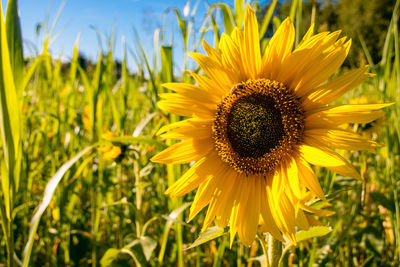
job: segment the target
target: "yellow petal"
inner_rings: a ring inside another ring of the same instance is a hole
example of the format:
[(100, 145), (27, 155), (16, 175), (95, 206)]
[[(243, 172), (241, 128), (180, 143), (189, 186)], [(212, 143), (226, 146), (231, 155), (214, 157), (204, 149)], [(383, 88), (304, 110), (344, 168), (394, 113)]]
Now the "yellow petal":
[(213, 134), (212, 129), (212, 122), (207, 120), (195, 119), (193, 119), (189, 121), (185, 121), (185, 125), (184, 123), (180, 128), (173, 130), (169, 131), (169, 132), (162, 135), (161, 136), (161, 137), (169, 139), (174, 139), (179, 140), (191, 138), (197, 139), (212, 138)]
[(376, 148), (383, 146), (371, 140), (366, 139), (357, 134), (356, 133), (342, 130), (328, 129), (311, 129), (305, 131), (305, 135), (320, 141), (328, 146), (340, 149), (351, 150), (370, 150)]
[(103, 152), (103, 158), (107, 160), (112, 160), (118, 157), (121, 153), (121, 148), (117, 146), (105, 146), (109, 149)]
[(333, 211), (327, 210), (315, 209), (308, 206), (302, 203), (300, 203), (301, 208), (305, 211), (310, 212), (308, 213), (313, 213), (319, 216), (330, 216), (336, 213)]
[(252, 8), (248, 4), (245, 11), (244, 28), (244, 53), (242, 53), (243, 65), (246, 66), (246, 70), (249, 78), (256, 78), (260, 71), (261, 59), (259, 37), (258, 24), (256, 16)]
[(216, 152), (212, 152), (205, 157), (197, 161), (190, 169), (186, 171), (184, 175), (171, 186), (168, 189), (165, 193), (170, 195), (172, 197), (178, 197), (184, 195), (198, 187), (200, 183), (204, 182), (208, 179), (212, 177), (216, 170), (218, 170), (224, 167), (224, 165), (218, 156)]
[[(234, 187), (237, 182), (237, 176), (235, 171), (231, 168), (227, 167), (220, 175), (224, 177), (228, 177), (228, 179), (219, 179), (215, 185), (215, 189), (210, 199), (207, 214), (203, 224), (202, 231), (206, 230), (216, 216), (218, 221), (217, 225), (220, 227), (225, 227), (228, 223), (230, 212), (232, 208), (233, 203), (232, 194), (235, 194), (237, 188)], [(220, 217), (221, 209), (224, 215), (225, 219)]]
[(178, 143), (171, 146), (154, 156), (151, 161), (160, 163), (169, 164), (180, 164), (198, 160), (203, 157), (207, 154), (214, 149), (214, 144), (213, 139), (207, 138), (205, 139), (201, 139), (195, 140), (189, 139)]
[(226, 91), (230, 90), (232, 83), (220, 63), (215, 60), (212, 58), (196, 53), (188, 53), (200, 66), (205, 73), (220, 86), (217, 87), (223, 90)]
[(306, 161), (302, 158), (298, 158), (296, 161), (299, 172), (299, 176), (301, 183), (302, 183), (315, 195), (322, 200), (326, 200), (324, 193), (316, 176), (314, 172)]
[(188, 119), (172, 123), (165, 125), (158, 130), (156, 134), (156, 135), (160, 135), (171, 130), (179, 128), (190, 127), (194, 124), (208, 124), (212, 125), (213, 121), (214, 120), (208, 120), (197, 118), (192, 118)]
[(296, 215), (296, 226), (304, 230), (307, 230), (309, 228), (309, 224), (306, 216), (302, 210), (299, 210)]
[[(306, 74), (312, 72), (317, 66), (314, 62), (319, 62), (330, 54), (335, 53), (324, 51), (335, 43), (340, 32), (335, 32), (330, 34), (326, 33), (322, 33), (311, 37), (300, 46), (296, 47), (296, 49), (284, 59), (279, 69), (279, 73), (276, 75), (276, 79), (286, 84), (289, 88), (294, 89), (300, 84), (306, 83), (312, 76)], [(340, 50), (340, 47), (336, 48)]]
[(319, 166), (325, 167), (345, 176), (361, 179), (360, 175), (358, 173), (345, 159), (335, 152), (327, 148), (320, 147), (316, 147), (316, 141), (309, 138), (304, 138), (304, 142), (311, 145), (304, 145), (300, 146), (300, 151), (304, 159), (308, 162), (314, 165)]
[(156, 135), (160, 135), (166, 132), (171, 130), (172, 129), (179, 128), (179, 127), (187, 125), (188, 122), (192, 120), (193, 120), (193, 118), (189, 118), (191, 119), (188, 119), (172, 123), (167, 124), (162, 127), (157, 131)]
[(295, 37), (295, 30), (292, 22), (288, 16), (281, 24), (278, 29), (270, 40), (267, 47), (262, 59), (262, 77), (266, 77), (271, 79), (275, 79), (277, 72), (280, 67), (282, 61), (290, 54), (292, 50)]
[(217, 182), (216, 187), (209, 201), (208, 209), (203, 224), (201, 231), (205, 231), (210, 225), (214, 219), (216, 215), (217, 205), (219, 200), (220, 200), (223, 189), (226, 185), (227, 181), (223, 179), (218, 179), (218, 184)]
[(231, 34), (231, 37), (234, 42), (238, 48), (240, 53), (241, 52), (244, 51), (244, 35), (242, 30), (236, 27), (235, 27)]
[(293, 158), (291, 162), (287, 167), (287, 175), (289, 184), (288, 188), (289, 187), (291, 191), (297, 199), (301, 199), (302, 197), (300, 185), (299, 180), (299, 171), (297, 167), (296, 161)]
[(239, 209), (242, 192), (244, 189), (245, 191), (246, 180), (244, 175), (238, 175), (238, 187), (233, 198), (233, 202), (231, 214), (230, 219), (230, 247), (232, 247), (233, 242), (238, 229), (237, 228), (237, 220), (240, 220), (239, 213)]
[(239, 220), (236, 220), (235, 224), (238, 229), (238, 234), (240, 239), (245, 246), (250, 246), (255, 237), (257, 230), (258, 221), (259, 215), (259, 209), (258, 212), (254, 209), (260, 206), (256, 204), (252, 196), (254, 196), (255, 188), (254, 177), (247, 177), (246, 181), (244, 182), (239, 205), (239, 211), (238, 216)]
[(380, 117), (382, 117), (385, 113), (379, 109), (390, 106), (394, 103), (387, 103), (385, 104), (370, 104), (348, 105), (342, 105), (312, 110), (309, 110), (306, 115), (305, 123), (306, 125), (306, 129), (321, 128), (332, 128), (339, 125), (347, 123), (368, 123)]
[(335, 79), (317, 87), (314, 92), (307, 96), (302, 105), (307, 110), (312, 109), (316, 107), (328, 104), (336, 100), (345, 93), (349, 90), (355, 87), (360, 84), (369, 77), (374, 76), (369, 73), (365, 73), (369, 66), (365, 66), (347, 73)]
[(165, 94), (160, 94), (160, 97), (165, 99), (158, 102), (157, 104), (160, 109), (166, 112), (168, 112), (183, 116), (189, 116), (187, 117), (195, 116), (206, 119), (214, 119), (215, 113), (217, 106), (205, 105), (199, 102), (194, 99), (190, 99), (174, 93), (167, 93)]
[(265, 180), (261, 178), (260, 183), (260, 189), (261, 187), (260, 196), (261, 200), (260, 201), (261, 205), (260, 210), (261, 208), (261, 214), (263, 218), (264, 223), (263, 227), (263, 231), (268, 232), (274, 237), (282, 242), (285, 242), (283, 237), (279, 229), (276, 224), (271, 212), (270, 206), (268, 203), (267, 193)]
[(305, 42), (306, 42), (313, 36), (314, 32), (315, 24), (313, 23), (309, 28), (306, 33), (303, 37), (301, 41), (298, 46), (298, 47), (302, 47)]
[(222, 56), (221, 61), (229, 76), (231, 81), (234, 83), (238, 83), (247, 79), (245, 73), (241, 58), (239, 47), (238, 47), (228, 34), (223, 33), (220, 40), (219, 45), (221, 52)]
[(170, 89), (180, 94), (181, 95), (194, 100), (198, 101), (202, 103), (219, 104), (220, 100), (220, 98), (208, 92), (207, 90), (191, 84), (179, 83), (166, 83), (161, 86)]
[(208, 56), (218, 62), (222, 61), (221, 60), (221, 56), (219, 52), (212, 47), (203, 39), (202, 41), (203, 47)]
[(187, 70), (185, 72), (192, 76), (196, 81), (199, 85), (202, 89), (203, 88), (209, 92), (215, 94), (219, 99), (230, 90), (230, 87), (222, 87), (215, 81), (206, 77)]
[(314, 91), (316, 86), (320, 85), (321, 83), (325, 81), (340, 67), (347, 56), (348, 50), (351, 44), (351, 40), (342, 46), (338, 46), (332, 51), (328, 53), (324, 53), (317, 57), (316, 57), (314, 62), (318, 62), (318, 64), (314, 64), (312, 68), (304, 72), (301, 78), (297, 84), (295, 88), (296, 94), (301, 97), (305, 96)]
[(296, 224), (295, 219), (295, 211), (293, 205), (289, 200), (286, 194), (282, 194), (279, 204), (278, 213), (278, 217), (281, 222), (283, 226), (283, 233), (284, 231), (286, 237), (295, 245), (297, 244), (295, 235), (296, 231), (295, 228)]
[[(217, 194), (218, 188), (220, 189), (224, 179), (226, 178), (226, 174), (230, 167), (223, 163), (218, 169), (209, 170), (215, 175), (210, 176), (206, 182), (202, 183), (197, 192), (194, 200), (191, 206), (189, 217), (190, 222), (205, 206), (209, 204), (215, 194)], [(219, 159), (217, 160), (222, 162)]]
[(238, 191), (239, 181), (238, 173), (230, 168), (225, 176), (230, 178), (225, 180), (228, 180), (228, 185), (224, 188), (220, 199), (217, 201), (216, 214), (216, 222), (219, 227), (224, 227), (228, 224), (231, 213), (232, 208), (235, 198), (236, 192)]

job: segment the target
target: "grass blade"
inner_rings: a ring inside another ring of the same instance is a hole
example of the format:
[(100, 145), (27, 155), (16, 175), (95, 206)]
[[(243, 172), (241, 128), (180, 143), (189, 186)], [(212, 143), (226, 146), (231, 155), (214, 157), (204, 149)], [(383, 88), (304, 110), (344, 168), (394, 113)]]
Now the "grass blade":
[(23, 50), (21, 30), (20, 19), (18, 13), (18, 0), (9, 0), (8, 2), (6, 14), (6, 30), (10, 55), (10, 59), (14, 77), (15, 85), (19, 96), (22, 92), (22, 83), (24, 75), (24, 65)]
[(260, 40), (263, 39), (264, 36), (270, 23), (272, 16), (273, 12), (278, 1), (277, 0), (273, 0), (267, 11), (267, 12), (261, 23), (259, 31)]
[(30, 225), (29, 237), (23, 252), (23, 266), (26, 267), (29, 265), (29, 262), (33, 244), (35, 235), (42, 215), (50, 203), (58, 184), (61, 180), (66, 172), (70, 169), (70, 167), (84, 155), (94, 147), (90, 146), (84, 149), (71, 159), (60, 167), (60, 168), (49, 181), (46, 186), (41, 203), (38, 205), (36, 213), (33, 216)]

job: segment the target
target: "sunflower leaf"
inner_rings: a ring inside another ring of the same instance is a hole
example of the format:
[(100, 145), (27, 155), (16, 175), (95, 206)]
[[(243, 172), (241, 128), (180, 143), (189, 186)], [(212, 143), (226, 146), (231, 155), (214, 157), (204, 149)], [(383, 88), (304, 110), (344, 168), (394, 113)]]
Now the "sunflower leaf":
[(319, 237), (324, 236), (331, 232), (332, 230), (332, 228), (331, 227), (321, 226), (314, 226), (316, 227), (311, 227), (307, 230), (301, 231), (297, 233), (296, 234), (296, 238), (298, 242), (306, 241), (307, 240), (315, 237)]
[(213, 226), (206, 229), (204, 232), (200, 233), (199, 237), (186, 249), (184, 250), (186, 250), (190, 249), (207, 242), (223, 235), (224, 233), (224, 229), (217, 226)]

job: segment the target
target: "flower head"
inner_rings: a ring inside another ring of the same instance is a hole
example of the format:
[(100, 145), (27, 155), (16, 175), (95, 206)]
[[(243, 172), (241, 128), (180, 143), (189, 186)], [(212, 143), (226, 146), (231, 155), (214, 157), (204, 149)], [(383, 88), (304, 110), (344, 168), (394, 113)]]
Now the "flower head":
[(231, 35), (222, 34), (218, 51), (204, 42), (206, 55), (191, 53), (207, 76), (189, 72), (198, 84), (170, 83), (163, 85), (176, 92), (161, 95), (163, 99), (158, 105), (162, 110), (191, 118), (161, 128), (164, 138), (182, 140), (152, 158), (155, 162), (170, 164), (180, 164), (196, 161), (192, 167), (173, 185), (165, 192), (173, 197), (178, 197), (198, 188), (190, 212), (190, 221), (200, 210), (209, 205), (203, 228), (207, 228), (213, 221), (220, 227), (230, 226), (231, 245), (236, 233), (245, 245), (250, 245), (254, 239), (260, 223), (262, 231), (268, 232), (281, 241), (284, 236), (296, 245), (296, 227), (305, 229), (317, 223), (313, 215), (330, 215), (329, 211), (313, 209), (306, 204), (311, 201), (326, 198), (310, 164), (324, 167), (346, 176), (360, 178), (358, 172), (341, 156), (331, 148), (352, 150), (371, 149), (378, 147), (377, 143), (361, 137), (354, 132), (343, 130), (337, 127), (344, 123), (368, 123), (383, 115), (381, 109), (388, 104), (326, 105), (337, 99), (347, 91), (361, 83), (372, 74), (366, 73), (367, 67), (362, 67), (328, 82), (324, 83), (342, 64), (348, 53), (351, 43), (346, 37), (338, 39), (340, 32), (325, 32), (313, 35), (311, 27), (297, 47), (293, 50), (295, 30), (289, 18), (284, 21), (270, 41), (264, 53), (260, 52), (258, 25), (254, 11), (247, 5), (243, 30), (235, 28)]
[[(113, 160), (117, 158), (121, 155), (121, 147), (117, 146), (104, 145), (97, 148), (97, 150), (103, 152), (103, 158), (107, 160)], [(107, 130), (102, 134), (101, 138), (105, 140), (110, 140), (115, 137), (115, 134)]]

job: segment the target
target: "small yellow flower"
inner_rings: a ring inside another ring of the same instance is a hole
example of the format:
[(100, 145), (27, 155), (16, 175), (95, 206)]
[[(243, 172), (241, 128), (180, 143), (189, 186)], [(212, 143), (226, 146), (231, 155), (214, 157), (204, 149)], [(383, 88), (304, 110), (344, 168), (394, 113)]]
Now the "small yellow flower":
[[(107, 160), (113, 160), (117, 158), (121, 153), (121, 148), (118, 146), (102, 146), (96, 149), (99, 149), (97, 150), (103, 152), (103, 158)], [(102, 135), (101, 138), (106, 140), (110, 140), (116, 136), (111, 132), (109, 131), (105, 131)]]
[(190, 118), (164, 127), (160, 130), (164, 137), (183, 141), (171, 146), (154, 157), (152, 161), (167, 164), (180, 164), (197, 161), (166, 193), (173, 197), (179, 197), (197, 188), (197, 192), (190, 210), (189, 220), (208, 205), (207, 213), (203, 227), (203, 231), (214, 221), (220, 227), (230, 226), (231, 245), (236, 234), (244, 244), (249, 246), (255, 238), (258, 225), (262, 224), (261, 230), (283, 241), (283, 235), (296, 246), (296, 228), (306, 229), (317, 223), (314, 216), (326, 216), (331, 212), (312, 208), (307, 204), (319, 198), (325, 200), (324, 193), (310, 164), (325, 167), (345, 176), (360, 178), (359, 174), (348, 161), (331, 149), (360, 150), (374, 149), (380, 145), (353, 132), (340, 129), (339, 125), (346, 123), (369, 123), (385, 114), (380, 110), (389, 104), (327, 105), (369, 77), (366, 65), (328, 82), (324, 83), (341, 65), (349, 52), (351, 41), (339, 37), (340, 31), (331, 33), (325, 32), (313, 35), (313, 27), (310, 28), (298, 46), (293, 50), (295, 30), (289, 18), (284, 21), (270, 41), (264, 53), (260, 52), (258, 24), (254, 11), (247, 5), (243, 30), (235, 28), (231, 35), (222, 34), (218, 50), (203, 42), (207, 55), (191, 53), (207, 76), (189, 72), (198, 84), (170, 83), (163, 85), (176, 92), (160, 95), (164, 99), (157, 104), (162, 110)]
[(88, 131), (92, 130), (91, 129), (90, 114), (90, 109), (89, 105), (85, 105), (87, 106), (84, 106), (84, 108), (82, 116), (82, 120), (84, 128), (85, 129)]

